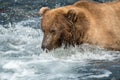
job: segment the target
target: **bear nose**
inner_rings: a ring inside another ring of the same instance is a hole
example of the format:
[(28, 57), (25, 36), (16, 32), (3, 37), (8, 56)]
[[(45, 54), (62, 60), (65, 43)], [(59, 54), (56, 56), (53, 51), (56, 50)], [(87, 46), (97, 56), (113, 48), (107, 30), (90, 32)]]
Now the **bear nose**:
[(46, 47), (47, 46), (43, 45), (41, 47), (44, 51)]

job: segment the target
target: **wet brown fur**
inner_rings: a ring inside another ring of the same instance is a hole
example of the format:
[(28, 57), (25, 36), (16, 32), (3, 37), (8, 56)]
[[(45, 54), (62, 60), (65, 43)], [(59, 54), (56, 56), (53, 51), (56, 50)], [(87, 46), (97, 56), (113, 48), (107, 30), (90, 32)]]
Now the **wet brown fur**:
[[(44, 33), (43, 46), (48, 49), (51, 50), (51, 49), (59, 47), (63, 44), (67, 45), (65, 46), (72, 45), (79, 45), (83, 43), (86, 43), (99, 46), (105, 48), (115, 50), (120, 50), (120, 0), (118, 1), (117, 1), (106, 3), (101, 3), (85, 1), (79, 1), (72, 5), (49, 10), (43, 15), (42, 24), (42, 29)], [(54, 32), (54, 37), (53, 35), (51, 39), (50, 37), (50, 42), (47, 43), (49, 44), (44, 45), (45, 42), (46, 44), (46, 35), (51, 34), (51, 36)]]

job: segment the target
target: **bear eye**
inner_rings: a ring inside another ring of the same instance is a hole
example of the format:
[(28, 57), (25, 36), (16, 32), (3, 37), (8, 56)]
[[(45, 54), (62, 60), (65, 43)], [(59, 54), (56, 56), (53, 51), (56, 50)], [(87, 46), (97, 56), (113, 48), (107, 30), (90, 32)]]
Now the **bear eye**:
[(54, 29), (50, 30), (50, 33), (55, 34), (56, 32), (56, 30), (52, 30)]

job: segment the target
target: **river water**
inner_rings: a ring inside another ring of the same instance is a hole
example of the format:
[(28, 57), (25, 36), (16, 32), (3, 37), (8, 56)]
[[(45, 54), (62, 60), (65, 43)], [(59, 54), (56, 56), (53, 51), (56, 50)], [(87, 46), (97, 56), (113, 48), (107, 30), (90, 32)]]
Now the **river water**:
[(46, 0), (38, 0), (34, 1), (30, 0), (29, 1), (25, 0), (0, 0), (0, 10), (1, 8), (0, 16), (1, 20), (0, 21), (0, 80), (120, 80), (120, 52), (118, 51), (108, 51), (104, 49), (86, 44), (80, 46), (70, 47), (66, 49), (62, 47), (60, 48), (47, 53), (41, 49), (41, 44), (43, 36), (43, 34), (40, 28), (40, 21), (41, 17), (39, 17), (37, 12), (41, 6), (57, 7), (73, 3), (76, 0), (60, 0), (51, 2)]

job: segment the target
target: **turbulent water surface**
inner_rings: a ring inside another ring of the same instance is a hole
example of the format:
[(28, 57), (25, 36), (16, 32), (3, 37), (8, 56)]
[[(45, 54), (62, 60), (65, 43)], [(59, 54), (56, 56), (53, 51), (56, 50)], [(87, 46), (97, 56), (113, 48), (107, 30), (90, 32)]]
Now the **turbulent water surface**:
[[(0, 80), (119, 80), (120, 78), (120, 52), (118, 51), (109, 51), (99, 48), (100, 47), (91, 46), (87, 44), (82, 45), (78, 47), (78, 46), (74, 47), (70, 47), (66, 49), (62, 48), (57, 49), (47, 53), (41, 49), (41, 44), (43, 36), (43, 34), (40, 28), (40, 17), (36, 16), (34, 16), (37, 12), (39, 10), (32, 10), (26, 9), (28, 10), (22, 9), (20, 4), (16, 4), (20, 6), (17, 7), (11, 6), (9, 8), (11, 12), (12, 13), (8, 13), (8, 8), (4, 7), (5, 11), (7, 12), (1, 12), (0, 15), (2, 18), (0, 22), (0, 73)], [(3, 6), (9, 4), (6, 2), (1, 2), (5, 4), (2, 4)], [(35, 0), (37, 1), (35, 4), (41, 0)], [(13, 11), (15, 12), (13, 16)], [(25, 2), (20, 2), (23, 3)], [(28, 6), (30, 5), (25, 5)]]

